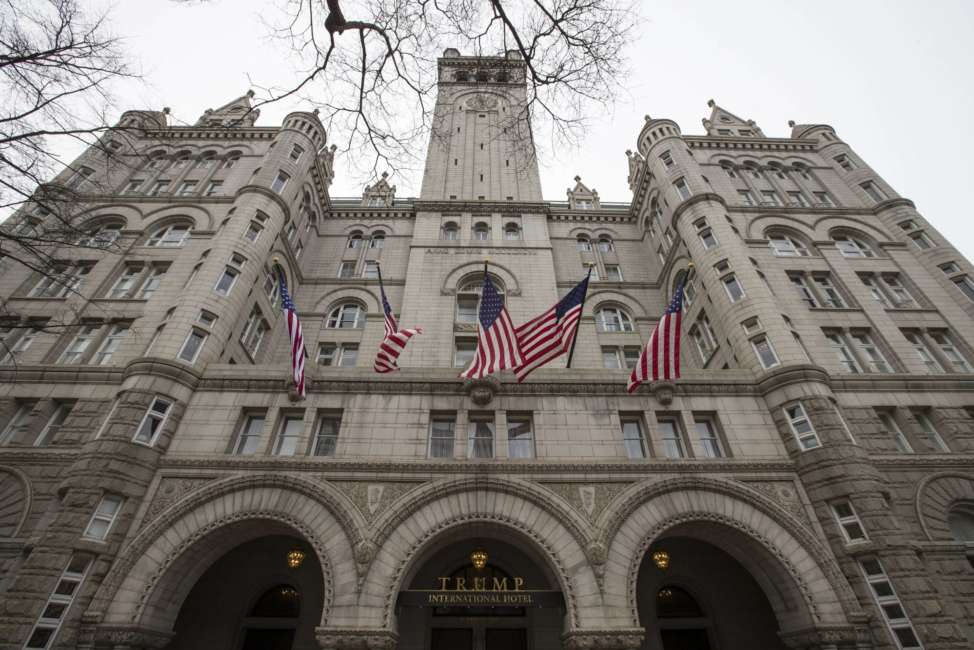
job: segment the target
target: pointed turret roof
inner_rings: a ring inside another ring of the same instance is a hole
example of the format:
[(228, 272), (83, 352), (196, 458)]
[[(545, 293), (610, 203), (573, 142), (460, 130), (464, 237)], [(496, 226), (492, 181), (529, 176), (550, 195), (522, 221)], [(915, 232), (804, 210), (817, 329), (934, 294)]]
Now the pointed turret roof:
[(763, 130), (752, 120), (746, 120), (717, 105), (712, 98), (707, 104), (712, 110), (709, 118), (703, 119), (703, 126), (707, 129), (708, 135), (741, 136), (764, 137)]
[(255, 93), (251, 90), (244, 95), (239, 97), (216, 109), (207, 109), (197, 122), (196, 126), (252, 127), (260, 113), (259, 109), (254, 109), (251, 100)]

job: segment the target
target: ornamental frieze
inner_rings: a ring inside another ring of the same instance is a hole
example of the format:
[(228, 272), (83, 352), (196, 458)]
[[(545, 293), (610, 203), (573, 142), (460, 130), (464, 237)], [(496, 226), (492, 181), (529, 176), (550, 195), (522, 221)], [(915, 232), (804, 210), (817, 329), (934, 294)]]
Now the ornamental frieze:
[(159, 482), (142, 522), (143, 527), (148, 523), (152, 521), (171, 505), (177, 502), (190, 493), (202, 487), (213, 480), (213, 476), (194, 476), (192, 477), (163, 477)]
[(595, 521), (615, 496), (634, 483), (630, 482), (602, 482), (589, 484), (572, 482), (550, 482), (544, 481), (539, 483), (555, 493), (570, 504), (591, 521)]
[(328, 480), (328, 482), (348, 497), (369, 523), (370, 523), (390, 505), (408, 492), (420, 486), (423, 482), (389, 482)]

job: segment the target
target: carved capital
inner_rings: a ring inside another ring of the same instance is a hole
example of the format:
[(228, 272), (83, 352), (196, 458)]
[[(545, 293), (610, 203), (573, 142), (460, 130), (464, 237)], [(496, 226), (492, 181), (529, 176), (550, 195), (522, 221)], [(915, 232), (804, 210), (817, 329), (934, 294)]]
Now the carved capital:
[(621, 628), (617, 629), (597, 629), (573, 630), (562, 635), (563, 649), (568, 650), (638, 650), (641, 646), (645, 632), (642, 628)]
[(316, 638), (321, 650), (394, 650), (398, 643), (398, 635), (390, 630), (379, 628), (322, 628), (316, 628)]
[(792, 631), (779, 633), (781, 640), (790, 648), (794, 650), (819, 650), (837, 648), (856, 648), (863, 644), (868, 643), (870, 638), (869, 628), (865, 626), (841, 625), (833, 625), (829, 626), (819, 626)]
[(663, 381), (651, 383), (651, 389), (654, 396), (661, 405), (667, 406), (672, 403), (674, 394), (675, 387), (673, 382)]
[(483, 378), (468, 380), (464, 385), (464, 389), (474, 403), (479, 406), (485, 406), (491, 402), (500, 389), (500, 382), (496, 377), (488, 376)]

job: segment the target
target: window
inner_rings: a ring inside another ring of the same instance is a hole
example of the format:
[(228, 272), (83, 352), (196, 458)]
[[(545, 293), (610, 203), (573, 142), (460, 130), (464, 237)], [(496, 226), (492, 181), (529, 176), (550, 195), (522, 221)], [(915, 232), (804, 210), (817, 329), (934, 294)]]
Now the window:
[(693, 224), (703, 245), (706, 250), (712, 249), (718, 245), (718, 242), (712, 230), (708, 225), (705, 219), (700, 219)]
[(923, 250), (927, 250), (934, 247), (933, 241), (923, 232), (919, 232), (908, 235), (918, 249)]
[(532, 419), (530, 415), (515, 415), (509, 414), (507, 418), (508, 426), (508, 457), (514, 459), (535, 458), (535, 442)]
[(128, 334), (130, 327), (128, 324), (117, 324), (112, 326), (108, 334), (105, 338), (94, 357), (93, 363), (96, 365), (109, 365), (114, 355)]
[(472, 238), (477, 241), (487, 241), (489, 238), (489, 226), (483, 222), (479, 222), (474, 225), (472, 234), (473, 236)]
[(748, 206), (754, 206), (755, 204), (754, 198), (752, 193), (748, 190), (738, 190), (738, 194), (740, 198), (743, 205)]
[(159, 397), (155, 397), (149, 408), (143, 418), (133, 438), (134, 442), (152, 447), (153, 446), (162, 430), (171, 409), (172, 403), (164, 398)]
[(326, 327), (332, 329), (355, 329), (364, 327), (366, 318), (365, 309), (356, 303), (344, 303), (333, 308), (328, 317), (326, 323)]
[(33, 402), (22, 402), (17, 404), (17, 408), (12, 418), (10, 419), (0, 435), (0, 445), (5, 445), (16, 439), (20, 439), (27, 431), (27, 427), (34, 404)]
[(737, 175), (733, 166), (731, 163), (725, 161), (720, 163), (721, 167), (728, 177), (732, 179), (737, 178)]
[(44, 650), (51, 646), (60, 626), (70, 607), (85, 577), (90, 561), (87, 556), (73, 555), (61, 575), (54, 589), (33, 628), (24, 646), (25, 650)]
[(299, 441), (304, 429), (304, 425), (303, 416), (299, 414), (292, 414), (283, 416), (274, 453), (280, 456), (291, 456), (295, 455)]
[(801, 402), (797, 402), (784, 408), (784, 412), (786, 416), (792, 432), (799, 446), (802, 451), (813, 449), (822, 446), (816, 432)]
[(844, 154), (839, 155), (834, 157), (834, 159), (844, 170), (849, 171), (853, 170), (856, 167), (848, 156)]
[(282, 171), (279, 171), (273, 182), (271, 186), (271, 190), (276, 193), (280, 194), (284, 190), (290, 179), (290, 176), (286, 173)]
[(634, 368), (638, 360), (641, 351), (640, 347), (628, 346), (622, 348), (616, 347), (604, 347), (602, 349), (603, 366), (608, 369)]
[(0, 329), (0, 340), (4, 341), (0, 348), (0, 364), (4, 365), (17, 363), (18, 358), (22, 356), (30, 347), (40, 330), (38, 327), (26, 327), (17, 339), (16, 332), (22, 328), (14, 327), (4, 327)]
[(855, 238), (844, 236), (837, 236), (833, 238), (839, 251), (844, 257), (851, 258), (872, 258), (876, 256), (871, 247), (860, 240)]
[(863, 284), (868, 288), (873, 299), (881, 305), (888, 308), (890, 305), (885, 292), (880, 288), (877, 280), (873, 274), (858, 274)]
[(47, 446), (50, 441), (55, 437), (66, 420), (72, 409), (74, 403), (62, 402), (55, 402), (53, 412), (33, 442), (33, 446), (38, 447)]
[(887, 197), (883, 191), (874, 183), (871, 181), (867, 181), (859, 185), (873, 201), (878, 203), (886, 199)]
[(177, 193), (178, 196), (189, 196), (195, 193), (198, 183), (199, 182), (195, 180), (182, 182)]
[(78, 364), (82, 362), (86, 352), (93, 342), (100, 327), (99, 325), (84, 325), (69, 345), (62, 353), (57, 363), (68, 364)]
[(741, 323), (742, 327), (746, 336), (749, 336), (756, 333), (762, 329), (762, 326), (760, 322), (758, 317), (753, 317)]
[(679, 178), (673, 184), (675, 188), (681, 199), (685, 200), (691, 197), (691, 192), (684, 178)]
[(58, 265), (44, 274), (28, 295), (29, 297), (44, 298), (63, 298), (74, 292), (78, 292), (82, 286), (85, 278), (93, 268), (93, 264), (78, 264), (70, 266)]
[(467, 458), (493, 458), (494, 454), (494, 424), (493, 417), (489, 415), (479, 414), (471, 414), (468, 429), (468, 437)]
[(831, 505), (833, 513), (847, 543), (851, 543), (865, 541), (868, 539), (860, 520), (853, 508), (851, 502), (846, 500), (835, 502)]
[(623, 278), (620, 265), (607, 264), (605, 265), (606, 273), (606, 280), (614, 282), (622, 282)]
[(241, 338), (241, 341), (251, 358), (256, 358), (266, 333), (270, 330), (270, 326), (266, 319), (263, 318), (260, 309), (255, 305)]
[(780, 363), (775, 351), (766, 335), (761, 335), (750, 340), (754, 351), (761, 364), (764, 369), (769, 369), (776, 366)]
[(240, 159), (240, 154), (232, 154), (226, 158), (223, 165), (223, 169), (229, 169), (233, 167)]
[(207, 186), (205, 193), (205, 196), (209, 197), (214, 196), (220, 194), (223, 186), (223, 181), (210, 181)]
[(808, 207), (808, 203), (804, 196), (801, 192), (795, 191), (788, 191), (787, 194), (789, 201), (789, 205), (793, 207)]
[(732, 303), (736, 302), (745, 297), (744, 289), (734, 273), (732, 273), (725, 276), (721, 279), (729, 298)]
[(241, 268), (246, 260), (241, 256), (237, 254), (233, 254), (215, 286), (216, 293), (223, 296), (228, 296), (236, 282), (241, 272)]
[(139, 299), (146, 300), (150, 299), (157, 290), (161, 284), (162, 278), (168, 269), (168, 265), (160, 265), (153, 265), (143, 282), (137, 296)]
[(846, 308), (846, 305), (841, 295), (833, 285), (828, 275), (821, 274), (817, 274), (812, 277), (820, 294), (823, 298), (823, 302), (824, 306), (834, 308)]
[(960, 291), (966, 295), (969, 300), (974, 301), (974, 281), (967, 275), (962, 275), (957, 277), (951, 278), (952, 282), (957, 286)]
[(77, 189), (87, 179), (94, 175), (94, 170), (88, 167), (82, 166), (65, 185), (72, 189)]
[(705, 457), (712, 458), (724, 457), (716, 426), (716, 421), (713, 416), (705, 415), (694, 415), (694, 421), (697, 435)]
[(194, 168), (201, 169), (206, 169), (213, 165), (214, 159), (212, 153), (208, 153), (202, 155), (198, 160)]
[(850, 335), (862, 357), (866, 359), (867, 365), (867, 372), (884, 373), (890, 373), (894, 371), (885, 358), (882, 352), (873, 340), (870, 334), (863, 332), (852, 332)]
[(321, 343), (319, 348), (317, 361), (318, 365), (340, 367), (355, 367), (357, 362), (358, 344), (348, 343), (339, 344), (333, 343)]
[(642, 427), (641, 420), (638, 416), (623, 416), (621, 419), (621, 425), (624, 444), (628, 458), (634, 459), (647, 458), (645, 440)]
[(796, 273), (790, 273), (788, 277), (799, 296), (800, 300), (806, 304), (811, 308), (817, 308), (818, 305), (814, 294), (807, 284), (804, 274)]
[(709, 322), (709, 318), (705, 314), (701, 314), (696, 323), (690, 328), (689, 332), (700, 354), (702, 363), (705, 364), (717, 348), (717, 341)]
[(326, 413), (319, 416), (314, 440), (313, 453), (314, 456), (336, 456), (338, 439), (341, 423), (341, 414), (337, 413)]
[(105, 495), (101, 500), (94, 512), (83, 534), (85, 538), (101, 541), (105, 540), (115, 520), (123, 502), (121, 497), (113, 495)]
[(296, 224), (292, 223), (287, 226), (285, 237), (287, 241), (293, 244), (294, 239), (297, 233), (297, 229)]
[(430, 425), (430, 433), (428, 455), (431, 458), (451, 458), (454, 456), (455, 434), (455, 415), (451, 414), (440, 414), (431, 416)]
[(931, 338), (940, 350), (943, 356), (950, 365), (952, 370), (955, 372), (967, 373), (974, 372), (971, 365), (968, 361), (962, 354), (953, 342), (950, 336), (945, 331), (930, 331), (929, 334)]
[(602, 332), (629, 332), (633, 331), (633, 324), (629, 314), (619, 307), (607, 306), (598, 310), (598, 321)]
[(363, 268), (363, 272), (362, 277), (368, 279), (373, 279), (378, 278), (379, 272), (379, 263), (375, 261), (366, 261)]
[(959, 542), (974, 542), (974, 508), (969, 504), (963, 503), (954, 507), (948, 512), (947, 519), (948, 526), (954, 539)]
[(508, 223), (504, 229), (504, 236), (505, 240), (512, 241), (521, 240), (521, 231), (519, 227), (516, 223)]
[(304, 151), (304, 150), (299, 144), (294, 144), (289, 154), (290, 160), (296, 162), (300, 159)]
[(879, 560), (875, 558), (861, 560), (860, 564), (875, 601), (881, 611), (889, 629), (902, 650), (910, 650), (922, 648), (910, 621), (903, 607)]
[(120, 299), (128, 297), (137, 279), (143, 271), (144, 267), (141, 263), (136, 264), (127, 264), (123, 272), (111, 289), (107, 297), (111, 299)]
[(263, 228), (261, 225), (255, 222), (250, 222), (247, 230), (245, 233), (245, 238), (255, 243), (259, 238)]
[(598, 239), (598, 247), (599, 251), (605, 253), (609, 253), (614, 252), (615, 249), (613, 241), (609, 237), (603, 236)]
[(674, 162), (669, 150), (663, 152), (660, 156), (660, 160), (664, 163), (665, 167), (669, 168), (669, 167), (673, 166)]
[(669, 458), (682, 458), (686, 456), (678, 422), (675, 417), (659, 417), (658, 415), (657, 420), (659, 429), (661, 433), (661, 440), (665, 456)]
[(441, 232), (441, 238), (448, 241), (455, 241), (459, 239), (459, 229), (456, 223), (452, 222), (448, 222), (443, 225)]
[(184, 244), (190, 233), (191, 227), (185, 224), (173, 224), (175, 225), (165, 226), (155, 231), (146, 242), (146, 245), (152, 247), (180, 247)]
[(912, 296), (901, 282), (898, 274), (882, 274), (881, 278), (892, 300), (893, 306), (899, 308), (908, 308), (918, 306)]
[(944, 373), (944, 369), (933, 355), (923, 338), (922, 334), (916, 331), (903, 331), (904, 336), (914, 349), (915, 353), (925, 366), (928, 374), (940, 374)]
[(381, 249), (384, 247), (385, 235), (384, 231), (377, 231), (372, 234), (369, 243), (369, 247), (372, 249)]
[(780, 257), (789, 257), (808, 256), (809, 252), (806, 246), (800, 241), (792, 237), (785, 235), (769, 235), (769, 244), (773, 254)]
[(460, 338), (456, 338), (454, 346), (454, 353), (453, 366), (459, 368), (466, 368), (472, 361), (476, 352), (477, 344), (476, 339)]
[(598, 267), (593, 264), (589, 265), (583, 264), (583, 271), (589, 272), (590, 280), (596, 282), (601, 280)]
[(121, 194), (128, 195), (137, 194), (144, 183), (144, 179), (132, 179), (123, 190)]
[(913, 449), (904, 433), (903, 433), (891, 412), (885, 411), (877, 411), (877, 415), (884, 431), (893, 441), (898, 451), (905, 453), (913, 453)]
[(363, 237), (361, 231), (353, 231), (350, 235), (347, 241), (346, 247), (349, 249), (357, 249), (361, 247), (363, 243)]
[(178, 356), (179, 360), (194, 364), (207, 338), (207, 332), (196, 328), (192, 328), (184, 342)]
[(354, 272), (356, 264), (353, 262), (346, 261), (340, 263), (338, 277), (342, 279), (346, 279), (354, 277)]
[(78, 245), (84, 247), (103, 248), (107, 248), (117, 240), (121, 236), (122, 224), (108, 224), (93, 230), (90, 234), (79, 239)]
[(252, 455), (256, 453), (265, 422), (265, 414), (261, 413), (253, 413), (245, 415), (237, 440), (233, 453), (239, 455)]
[(771, 206), (781, 206), (782, 204), (781, 200), (776, 191), (770, 190), (762, 190), (761, 193), (762, 201), (762, 205)]
[(816, 207), (835, 207), (835, 204), (832, 200), (827, 192), (818, 191), (813, 193), (816, 203)]
[(913, 414), (918, 426), (920, 436), (927, 444), (932, 451), (940, 453), (950, 453), (950, 450), (927, 413), (916, 410)]
[(862, 372), (855, 357), (852, 353), (847, 343), (843, 334), (839, 332), (826, 332), (825, 337), (829, 342), (844, 372), (856, 374)]

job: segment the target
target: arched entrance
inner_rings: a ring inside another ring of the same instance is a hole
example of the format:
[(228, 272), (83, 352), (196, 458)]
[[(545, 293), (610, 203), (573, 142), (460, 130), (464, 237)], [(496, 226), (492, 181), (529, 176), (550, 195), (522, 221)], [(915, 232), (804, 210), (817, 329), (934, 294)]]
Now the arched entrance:
[(491, 527), (478, 528), (473, 535), (468, 531), (454, 531), (427, 548), (414, 562), (412, 570), (403, 582), (396, 609), (399, 626), (399, 650), (554, 650), (559, 648), (565, 610), (562, 595), (543, 560), (530, 550), (513, 532)]
[[(750, 572), (736, 559), (716, 545), (700, 538), (720, 533), (720, 525), (685, 525), (676, 527), (653, 543), (642, 562), (637, 581), (637, 604), (640, 618), (646, 629), (642, 650), (735, 650), (739, 648), (760, 648), (764, 650), (786, 650), (778, 635), (779, 625), (767, 596)], [(735, 533), (729, 529), (722, 532), (730, 539)]]
[(303, 540), (288, 534), (262, 536), (243, 543), (230, 550), (212, 564), (195, 583), (182, 604), (174, 626), (175, 635), (168, 650), (318, 650), (314, 628), (319, 624), (323, 603), (322, 571), (316, 555)]

